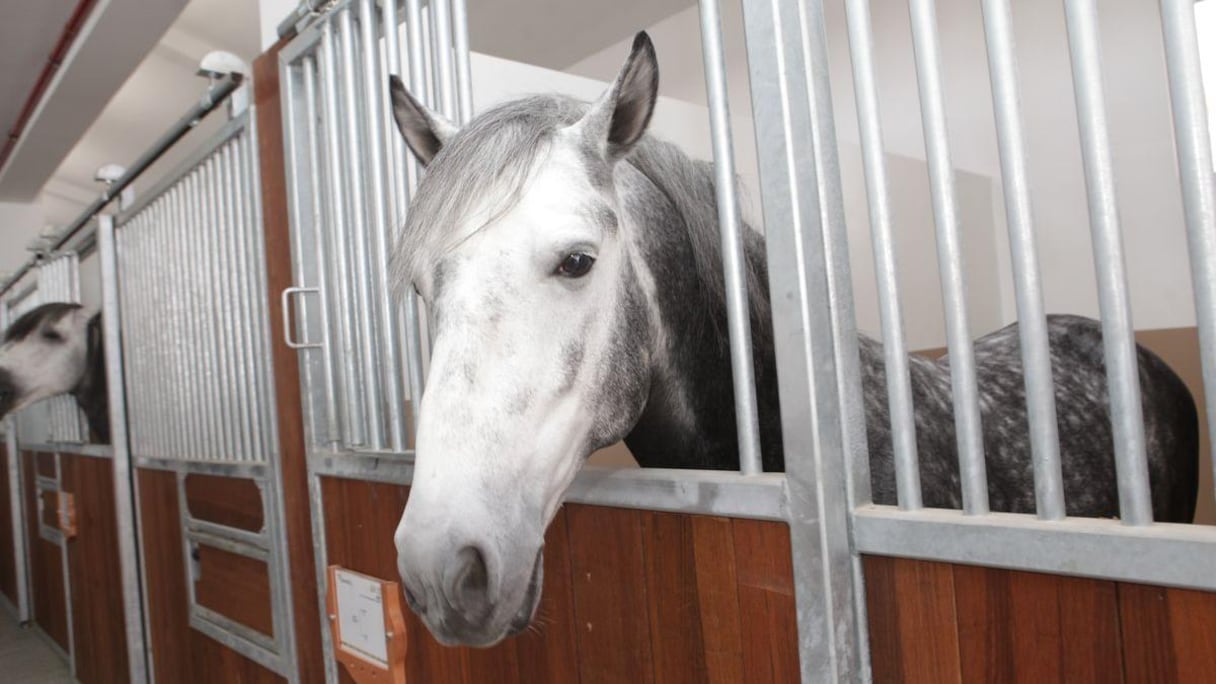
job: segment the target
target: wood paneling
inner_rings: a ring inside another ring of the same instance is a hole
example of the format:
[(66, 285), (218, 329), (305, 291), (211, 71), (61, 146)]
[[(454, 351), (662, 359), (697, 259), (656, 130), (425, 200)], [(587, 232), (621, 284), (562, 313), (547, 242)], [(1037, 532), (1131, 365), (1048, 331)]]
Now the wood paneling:
[(280, 94), (278, 52), (285, 43), (280, 41), (256, 59), (253, 68), (266, 264), (268, 312), (271, 330), (273, 375), (279, 439), (280, 485), (284, 503), (284, 518), (292, 580), (291, 588), (300, 679), (304, 684), (324, 682), (322, 652), (320, 610), (313, 553), (309, 487), (306, 461), (300, 379), (297, 353), (285, 345), (280, 293), (293, 284)]
[(179, 516), (176, 473), (138, 468), (136, 477), (140, 495), (140, 519), (144, 542), (142, 550), (146, 575), (145, 598), (147, 602), (153, 663), (158, 681), (179, 683), (238, 682), (256, 684), (283, 683), (282, 678), (190, 627), (187, 579)]
[[(544, 588), (536, 626), (487, 650), (440, 647), (412, 613), (407, 616), (409, 681), (444, 682), (679, 682), (798, 681), (798, 667), (792, 572), (787, 528), (782, 524), (566, 504), (559, 512), (545, 535)], [(322, 499), (325, 510), (328, 561), (383, 579), (397, 578), (393, 534), (407, 498), (406, 487), (322, 477)]]
[(250, 479), (194, 473), (185, 477), (184, 488), (188, 510), (191, 516), (197, 519), (254, 532), (260, 531), (264, 523), (263, 501), (257, 483)]
[(0, 590), (14, 606), (18, 605), (17, 580), (17, 561), (24, 556), (16, 549), (17, 540), (13, 533), (12, 499), (11, 494), (8, 463), (9, 455), (4, 445), (0, 442)]
[(69, 573), (72, 596), (72, 619), (77, 679), (83, 683), (124, 681), (129, 677), (122, 583), (112, 465), (111, 459), (61, 454), (62, 490), (75, 496), (77, 535), (67, 542)]
[(1209, 681), (1216, 665), (1216, 594), (1109, 581), (913, 560), (868, 556), (864, 559), (872, 663), (875, 682), (1196, 682)]
[(197, 548), (198, 578), (195, 584), (195, 597), (198, 604), (269, 636), (273, 636), (273, 614), (268, 567), (264, 562), (209, 546), (200, 544)]
[(39, 534), (35, 477), (37, 454), (25, 451), (23, 471), (26, 505), (27, 538), (29, 542), (30, 584), (34, 619), (50, 637), (66, 651), (69, 647), (68, 632), (69, 627), (63, 571), (63, 557), (58, 545), (41, 538)]
[(56, 477), (55, 454), (40, 452), (31, 452), (35, 463), (36, 471), (38, 475), (52, 479)]

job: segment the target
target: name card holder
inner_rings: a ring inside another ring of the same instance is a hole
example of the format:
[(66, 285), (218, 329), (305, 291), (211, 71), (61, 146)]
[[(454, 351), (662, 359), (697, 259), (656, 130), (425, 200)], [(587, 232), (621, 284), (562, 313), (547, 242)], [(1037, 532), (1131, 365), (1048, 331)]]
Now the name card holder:
[(357, 684), (406, 684), (405, 665), (407, 638), (399, 583), (386, 581), (332, 565), (328, 569), (327, 606), (335, 659), (343, 665)]

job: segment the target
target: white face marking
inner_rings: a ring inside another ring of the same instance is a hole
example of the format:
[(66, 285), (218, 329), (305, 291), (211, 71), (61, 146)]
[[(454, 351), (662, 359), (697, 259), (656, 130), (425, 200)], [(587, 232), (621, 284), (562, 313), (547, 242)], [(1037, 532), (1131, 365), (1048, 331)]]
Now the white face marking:
[(8, 381), (5, 389), (15, 394), (10, 412), (21, 409), (43, 399), (71, 391), (80, 380), (85, 371), (87, 347), (87, 329), (90, 313), (78, 308), (53, 323), (43, 322), (22, 339), (4, 343), (0, 348), (0, 376)]
[[(396, 534), (401, 574), (418, 602), (431, 610), (424, 618), (438, 638), (453, 634), (433, 612), (448, 579), (446, 567), (462, 548), (475, 547), (485, 561), (488, 598), (495, 612), (481, 622), (485, 638), (497, 641), (517, 622), (531, 618), (533, 569), (546, 528), (586, 456), (595, 448), (596, 408), (612, 370), (605, 362), (621, 325), (614, 319), (622, 304), (622, 268), (631, 248), (622, 242), (625, 227), (605, 220), (609, 208), (624, 223), (618, 207), (591, 185), (573, 141), (559, 137), (513, 209), (466, 240), (441, 260), (439, 283), (431, 273), (419, 287), (438, 324), (428, 380), (417, 421), (416, 463), (409, 501)], [(571, 278), (555, 273), (565, 256), (580, 252), (596, 258), (593, 268), (583, 277)], [(591, 197), (604, 204), (597, 213), (588, 203)]]

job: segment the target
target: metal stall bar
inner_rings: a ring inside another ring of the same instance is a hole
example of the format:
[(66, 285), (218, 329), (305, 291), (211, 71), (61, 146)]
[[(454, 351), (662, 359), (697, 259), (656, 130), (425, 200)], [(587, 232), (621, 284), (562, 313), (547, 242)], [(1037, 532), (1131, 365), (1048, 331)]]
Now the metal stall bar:
[[(425, 387), (425, 377), (422, 348), (423, 340), (419, 297), (413, 286), (407, 286), (405, 297), (405, 339), (408, 352), (408, 368), (412, 403), (411, 410), (416, 418), (419, 403)], [(426, 77), (420, 0), (406, 0), (409, 56), (409, 82), (412, 93), (417, 97), (424, 97), (426, 92)], [(412, 170), (411, 194), (421, 177), (422, 165), (414, 158), (408, 167)]]
[[(849, 536), (849, 470), (842, 416), (848, 404), (838, 393), (839, 366), (831, 309), (841, 303), (832, 296), (832, 281), (848, 273), (828, 273), (840, 265), (831, 259), (828, 242), (835, 237), (823, 230), (822, 207), (818, 191), (822, 165), (813, 115), (828, 75), (826, 63), (812, 62), (803, 12), (812, 5), (821, 28), (822, 8), (818, 0), (798, 4), (755, 0), (743, 3), (765, 222), (785, 451), (791, 547), (797, 590), (797, 611), (801, 677), (803, 681), (868, 681), (863, 619)], [(831, 144), (827, 137), (818, 137), (823, 145)]]
[[(236, 330), (233, 307), (226, 304), (234, 301), (230, 266), (232, 262), (230, 255), (231, 234), (236, 228), (231, 217), (231, 200), (224, 192), (212, 197), (216, 205), (218, 219), (212, 224), (208, 239), (211, 268), (207, 276), (212, 296), (213, 315), (218, 329), (224, 331), (215, 342), (220, 389), (219, 400), (223, 406), (222, 435), (221, 441), (223, 458), (238, 461), (247, 450), (244, 445), (250, 437), (244, 426), (245, 412), (240, 400), (244, 387), (239, 372), (240, 344), (232, 332)], [(226, 187), (223, 183), (221, 166), (221, 187)]]
[(721, 30), (720, 10), (717, 0), (700, 0), (700, 11), (702, 42), (712, 139), (715, 174), (715, 184), (721, 243), (734, 392), (740, 468), (743, 474), (754, 475), (763, 471), (752, 347), (749, 299), (741, 221), (736, 188), (736, 181), (727, 96), (727, 88)]
[[(1174, 122), (1174, 129), (1187, 224), (1191, 272), (1201, 353), (1209, 433), (1216, 436), (1216, 193), (1212, 152), (1194, 18), (1195, 4), (1193, 0), (1161, 0), (1161, 11)], [(1213, 442), (1213, 469), (1216, 478), (1216, 442)]]
[[(914, 51), (937, 236), (937, 247), (946, 322), (956, 430), (961, 467), (983, 463), (983, 446), (974, 355), (966, 308), (965, 287), (959, 224), (941, 78), (941, 59), (933, 0), (909, 0)], [(963, 470), (961, 474), (964, 510), (973, 513), (987, 512), (986, 479), (983, 471)], [(920, 505), (908, 505), (907, 509), (917, 509)]]
[[(1027, 169), (1027, 153), (1021, 116), (1013, 38), (1011, 9), (1008, 0), (983, 0), (983, 11), (1007, 221), (1008, 225), (1027, 405), (1036, 498), (1036, 513), (1041, 520), (1059, 520), (1066, 516), (1050, 351), (1033, 224), (1033, 218)], [(985, 498), (987, 493), (985, 481), (981, 483)]]
[(1096, 7), (1094, 0), (1065, 0), (1065, 12), (1088, 198), (1101, 316), (1121, 514), (1124, 524), (1148, 525), (1153, 519), (1149, 488), (1137, 359), (1126, 278), (1104, 101)]
[(473, 104), (472, 81), (468, 35), (468, 13), (466, 0), (451, 0), (452, 14), (452, 26), (456, 74), (457, 100), (457, 123), (463, 125), (469, 122), (473, 116)]
[(338, 11), (337, 17), (340, 57), (345, 143), (343, 147), (343, 175), (347, 183), (351, 229), (349, 236), (352, 242), (354, 282), (358, 314), (359, 336), (362, 349), (362, 368), (369, 447), (378, 450), (385, 447), (383, 414), (380, 402), (381, 392), (377, 350), (381, 331), (378, 324), (380, 300), (371, 293), (371, 256), (366, 202), (367, 181), (362, 154), (366, 150), (364, 123), (358, 113), (360, 96), (358, 64), (355, 57), (358, 37), (354, 29), (353, 9), (349, 6)]
[(198, 224), (184, 237), (196, 256), (190, 275), (197, 303), (192, 317), (197, 336), (198, 352), (194, 357), (202, 376), (197, 388), (201, 399), (204, 428), (202, 441), (199, 446), (200, 457), (210, 459), (225, 450), (220, 437), (223, 419), (220, 414), (224, 409), (220, 399), (216, 358), (218, 347), (213, 336), (215, 325), (209, 322), (216, 297), (213, 285), (208, 276), (208, 266), (213, 243), (209, 237), (219, 219), (216, 194), (217, 172), (209, 162), (203, 169), (205, 181), (202, 187), (194, 186), (191, 199), (192, 213)]
[(431, 0), (428, 4), (431, 26), (432, 71), (434, 75), (435, 93), (433, 103), (442, 114), (450, 119), (457, 118), (456, 95), (453, 82), (454, 78), (454, 64), (452, 48), (451, 11), (447, 0)]
[[(907, 348), (904, 338), (887, 174), (873, 65), (873, 48), (869, 4), (867, 0), (846, 0), (847, 21), (865, 179), (869, 201), (869, 213), (883, 343), (884, 359), (898, 500), (902, 509), (920, 508), (920, 479)], [(983, 470), (982, 461), (967, 466)], [(986, 488), (980, 501), (986, 502)]]
[(350, 395), (346, 441), (349, 446), (374, 444), (366, 417), (371, 411), (375, 411), (376, 395), (373, 388), (365, 387), (367, 380), (360, 374), (362, 349), (356, 337), (357, 314), (362, 308), (358, 305), (357, 286), (351, 276), (351, 255), (352, 233), (359, 230), (347, 216), (350, 204), (346, 199), (345, 177), (346, 167), (342, 152), (344, 144), (340, 136), (343, 127), (338, 108), (337, 40), (331, 19), (323, 24), (320, 51), (323, 62), (321, 69), (322, 81), (322, 96), (325, 105), (324, 124), (328, 168), (327, 179), (329, 189), (327, 203), (330, 208), (330, 235), (333, 242), (330, 252), (334, 257), (340, 298), (344, 305), (338, 310), (344, 313), (340, 326), (342, 355)]
[[(379, 318), (377, 329), (382, 365), (383, 402), (386, 406), (388, 434), (387, 446), (394, 452), (403, 451), (406, 443), (401, 359), (399, 347), (390, 338), (399, 324), (388, 275), (389, 258), (392, 246), (389, 240), (391, 213), (385, 205), (391, 198), (391, 191), (385, 187), (385, 179), (390, 174), (385, 154), (384, 124), (388, 111), (384, 98), (388, 75), (381, 73), (373, 0), (359, 0), (360, 24), (362, 44), (366, 132), (368, 137), (367, 150), (369, 165), (368, 188), (370, 204), (371, 276), (374, 287), (380, 291), (374, 295), (378, 301), (374, 311)], [(396, 26), (383, 26), (385, 33), (395, 32)]]
[(239, 419), (234, 428), (239, 430), (240, 438), (236, 446), (237, 450), (227, 457), (233, 461), (249, 461), (260, 460), (257, 456), (256, 426), (253, 415), (260, 394), (256, 390), (256, 379), (251, 370), (250, 358), (254, 353), (250, 343), (250, 324), (247, 313), (249, 295), (243, 286), (246, 271), (241, 256), (246, 250), (242, 237), (245, 231), (237, 203), (231, 192), (232, 164), (230, 142), (216, 150), (215, 157), (224, 180), (221, 187), (224, 210), (224, 224), (226, 228), (223, 242), (224, 258), (230, 267), (221, 281), (233, 304), (231, 318), (236, 385), (232, 398), (238, 409)]
[(260, 431), (264, 460), (273, 462), (277, 471), (278, 438), (277, 433), (277, 414), (274, 389), (273, 372), (270, 361), (271, 353), (267, 276), (264, 237), (261, 228), (263, 221), (260, 199), (261, 188), (256, 154), (256, 129), (250, 128), (251, 134), (240, 140), (237, 148), (243, 165), (244, 191), (243, 195), (248, 238), (252, 244), (249, 253), (253, 261), (251, 272), (253, 283), (251, 294), (255, 316), (254, 327), (256, 345), (255, 370), (262, 395)]
[(117, 526), (128, 662), (132, 682), (148, 681), (148, 669), (142, 591), (142, 568), (139, 563), (138, 548), (140, 531), (136, 519), (134, 477), (128, 445), (124, 386), (119, 380), (124, 377), (120, 304), (114, 234), (114, 218), (103, 214), (99, 219), (97, 239), (101, 272), (103, 331), (107, 377), (115, 379), (107, 385), (108, 406), (111, 435)]

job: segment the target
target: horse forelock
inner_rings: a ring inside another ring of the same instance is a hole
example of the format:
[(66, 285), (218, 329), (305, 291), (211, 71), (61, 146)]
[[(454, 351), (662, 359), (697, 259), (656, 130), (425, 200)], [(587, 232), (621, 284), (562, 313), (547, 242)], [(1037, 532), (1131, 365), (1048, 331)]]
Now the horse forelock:
[[(536, 168), (545, 161), (556, 132), (581, 120), (590, 104), (561, 94), (537, 95), (508, 102), (480, 114), (448, 141), (428, 166), (409, 209), (409, 215), (394, 252), (393, 277), (398, 288), (409, 287), (443, 255), (517, 205)], [(645, 135), (620, 163), (628, 163), (644, 175), (671, 204), (683, 221), (693, 259), (691, 275), (704, 304), (706, 326), (716, 326), (725, 298), (713, 165), (692, 159), (675, 146)], [(751, 312), (760, 321), (770, 320), (761, 236), (745, 225), (745, 249), (751, 257), (744, 260)], [(589, 151), (583, 150), (594, 186), (598, 171)], [(673, 227), (642, 225), (645, 230), (668, 230)], [(485, 220), (469, 221), (474, 211)], [(725, 341), (725, 330), (712, 330)]]
[(23, 340), (36, 330), (44, 323), (55, 323), (74, 311), (81, 309), (82, 305), (75, 303), (53, 302), (38, 306), (22, 315), (8, 327), (4, 334), (4, 343)]
[[(559, 129), (577, 122), (588, 105), (563, 95), (532, 96), (506, 103), (479, 115), (449, 140), (429, 164), (410, 206), (408, 216), (394, 252), (393, 275), (397, 287), (406, 287), (416, 282), (425, 267), (517, 205), (535, 168), (548, 154), (551, 141)], [(475, 211), (484, 220), (470, 221)]]

